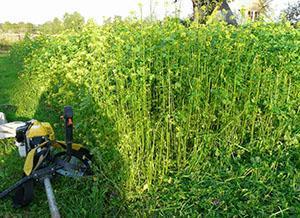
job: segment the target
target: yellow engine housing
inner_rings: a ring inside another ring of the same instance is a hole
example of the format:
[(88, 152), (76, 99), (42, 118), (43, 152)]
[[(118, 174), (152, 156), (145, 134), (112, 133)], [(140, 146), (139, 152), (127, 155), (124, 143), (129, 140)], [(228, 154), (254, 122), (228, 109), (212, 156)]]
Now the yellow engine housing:
[(35, 120), (26, 133), (26, 137), (28, 138), (41, 137), (45, 136), (49, 138), (50, 141), (54, 141), (55, 139), (55, 134), (52, 127), (49, 123), (45, 122), (40, 122), (36, 120)]

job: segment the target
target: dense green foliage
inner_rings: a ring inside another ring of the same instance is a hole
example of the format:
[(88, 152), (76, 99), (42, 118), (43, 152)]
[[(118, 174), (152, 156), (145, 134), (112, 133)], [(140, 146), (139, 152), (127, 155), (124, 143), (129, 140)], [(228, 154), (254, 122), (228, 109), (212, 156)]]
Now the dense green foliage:
[[(100, 27), (90, 23), (79, 32), (38, 39), (19, 45), (11, 57), (16, 59), (25, 58), (24, 71), (21, 75), (23, 86), (16, 92), (14, 100), (19, 107), (16, 115), (31, 117), (42, 103), (59, 112), (64, 105), (69, 104), (74, 107), (76, 116), (76, 138), (94, 151), (96, 178), (106, 178), (114, 189), (108, 188), (99, 179), (93, 184), (91, 196), (86, 196), (90, 201), (98, 199), (96, 204), (83, 209), (82, 215), (98, 215), (108, 212), (106, 206), (116, 196), (122, 195), (122, 213), (161, 215), (194, 215), (198, 213), (210, 215), (236, 216), (300, 215), (300, 198), (300, 143), (300, 66), (299, 62), (300, 42), (300, 32), (288, 26), (256, 23), (238, 28), (217, 24), (207, 26), (194, 24), (186, 28), (178, 22), (170, 21), (151, 23), (135, 21), (122, 22), (117, 21)], [(109, 213), (119, 213), (114, 210)]]

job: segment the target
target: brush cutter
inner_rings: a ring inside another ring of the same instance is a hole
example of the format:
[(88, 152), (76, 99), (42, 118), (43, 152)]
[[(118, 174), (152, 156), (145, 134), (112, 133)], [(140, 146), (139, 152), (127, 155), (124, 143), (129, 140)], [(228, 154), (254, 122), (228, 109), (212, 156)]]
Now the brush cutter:
[(0, 194), (0, 199), (7, 197), (10, 193), (15, 192), (13, 199), (14, 207), (22, 207), (28, 205), (33, 199), (33, 194), (34, 182), (38, 181), (44, 184), (52, 217), (60, 217), (51, 185), (50, 181), (54, 176), (59, 175), (71, 177), (79, 177), (88, 175), (92, 175), (91, 165), (92, 156), (88, 150), (81, 145), (72, 142), (73, 136), (73, 112), (71, 106), (67, 106), (64, 108), (65, 134), (65, 142), (55, 140), (54, 132), (50, 124), (33, 120), (26, 122), (24, 126), (18, 127), (16, 131), (16, 143), (18, 147), (20, 156), (26, 157), (23, 172), (23, 178), (7, 189)]

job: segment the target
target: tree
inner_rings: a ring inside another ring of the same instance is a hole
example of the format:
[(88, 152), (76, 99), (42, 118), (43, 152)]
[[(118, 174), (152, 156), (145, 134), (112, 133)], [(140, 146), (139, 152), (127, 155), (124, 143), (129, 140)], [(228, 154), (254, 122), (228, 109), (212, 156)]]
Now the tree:
[(271, 3), (274, 1), (272, 0), (258, 0), (257, 3), (258, 11), (259, 15), (265, 17), (269, 18), (269, 15), (271, 11)]
[[(222, 11), (223, 8), (224, 10), (229, 9), (229, 14), (233, 14), (232, 13), (228, 5), (226, 0), (191, 0), (192, 2), (193, 11), (192, 20), (196, 20), (195, 19), (202, 23), (206, 22), (207, 18), (211, 15), (218, 5)], [(177, 2), (179, 0), (174, 0), (174, 2)]]
[(288, 8), (283, 11), (284, 14), (287, 20), (293, 24), (295, 26), (297, 26), (299, 24), (300, 18), (300, 1), (297, 2), (293, 4), (289, 4)]
[(227, 2), (228, 1), (223, 1), (219, 8), (219, 9), (221, 12), (221, 13), (224, 17), (225, 22), (227, 22), (229, 24), (237, 26), (238, 24), (233, 13), (230, 8)]
[(4, 32), (7, 32), (12, 31), (13, 27), (12, 28), (13, 24), (9, 22), (6, 22), (2, 24), (2, 28)]
[(63, 24), (65, 29), (67, 29), (77, 31), (81, 30), (83, 26), (85, 21), (84, 22), (84, 17), (79, 14), (81, 13), (75, 12), (72, 14), (66, 13), (63, 18)]
[(52, 20), (54, 21), (48, 21), (41, 25), (39, 29), (40, 29), (41, 32), (48, 34), (57, 34), (63, 31), (64, 30), (64, 26), (62, 21), (58, 18), (56, 17)]
[(8, 33), (34, 33), (36, 30), (36, 26), (34, 24), (30, 23), (26, 23), (22, 22), (16, 23), (4, 22), (6, 23), (1, 24), (1, 28), (0, 28), (3, 32)]
[(55, 34), (59, 33), (59, 32), (63, 31), (64, 28), (63, 23), (59, 18), (55, 17), (52, 22), (52, 33)]
[(224, 1), (222, 0), (192, 0), (193, 10), (193, 17), (196, 18), (198, 17), (199, 21), (205, 21), (208, 16), (212, 14), (212, 13), (216, 7), (218, 3), (222, 3)]

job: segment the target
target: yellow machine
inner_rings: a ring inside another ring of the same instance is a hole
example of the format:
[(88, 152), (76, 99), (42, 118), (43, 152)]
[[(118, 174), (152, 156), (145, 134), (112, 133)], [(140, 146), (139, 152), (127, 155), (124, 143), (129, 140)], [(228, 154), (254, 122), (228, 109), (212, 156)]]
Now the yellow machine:
[(55, 202), (50, 180), (53, 176), (58, 175), (73, 177), (78, 177), (92, 174), (90, 163), (91, 165), (92, 156), (89, 151), (81, 145), (72, 142), (73, 134), (73, 112), (71, 107), (68, 106), (64, 108), (65, 132), (65, 141), (57, 141), (52, 127), (49, 123), (35, 120), (31, 120), (25, 123), (25, 125), (17, 128), (16, 133), (16, 144), (18, 147), (20, 156), (26, 157), (24, 167), (23, 166), (24, 175), (22, 179), (12, 186), (1, 193), (0, 194), (0, 199), (8, 196), (11, 192), (15, 191), (15, 194), (13, 198), (14, 206), (17, 207), (21, 207), (30, 203), (33, 199), (33, 185), (34, 181), (40, 181), (44, 183), (51, 213), (55, 215), (59, 214)]

